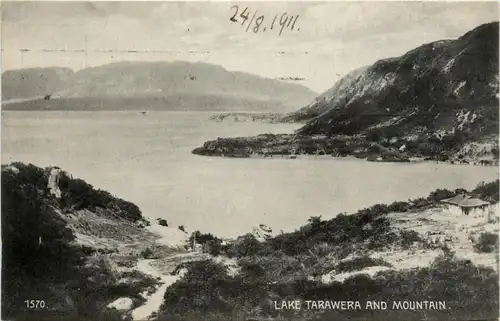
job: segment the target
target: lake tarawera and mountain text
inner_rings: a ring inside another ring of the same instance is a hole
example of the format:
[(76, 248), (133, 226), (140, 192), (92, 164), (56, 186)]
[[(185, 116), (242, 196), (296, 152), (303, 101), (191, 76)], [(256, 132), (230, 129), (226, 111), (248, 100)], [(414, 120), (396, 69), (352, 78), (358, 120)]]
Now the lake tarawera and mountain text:
[(385, 310), (389, 309), (394, 310), (447, 310), (446, 301), (394, 301), (390, 302), (384, 301), (368, 301), (364, 302), (356, 301), (339, 301), (317, 300), (296, 300), (294, 301), (273, 301), (274, 307), (277, 310), (360, 310), (364, 309), (369, 310)]

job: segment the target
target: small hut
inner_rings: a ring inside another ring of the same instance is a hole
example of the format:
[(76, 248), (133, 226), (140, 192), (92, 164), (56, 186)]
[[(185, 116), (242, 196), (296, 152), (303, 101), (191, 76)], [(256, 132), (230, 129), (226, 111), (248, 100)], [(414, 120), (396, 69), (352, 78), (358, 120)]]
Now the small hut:
[(463, 194), (459, 194), (454, 197), (442, 200), (441, 202), (450, 205), (458, 207), (463, 215), (468, 215), (472, 212), (479, 210), (483, 212), (491, 205), (490, 203), (476, 198), (471, 198), (470, 196)]

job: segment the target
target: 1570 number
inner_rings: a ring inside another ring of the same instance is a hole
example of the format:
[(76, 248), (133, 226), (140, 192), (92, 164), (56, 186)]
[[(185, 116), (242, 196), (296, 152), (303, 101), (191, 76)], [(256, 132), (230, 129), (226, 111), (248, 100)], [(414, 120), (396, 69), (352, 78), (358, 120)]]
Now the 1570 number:
[(30, 309), (42, 309), (46, 307), (45, 301), (43, 300), (25, 300), (24, 303), (25, 303), (27, 308)]

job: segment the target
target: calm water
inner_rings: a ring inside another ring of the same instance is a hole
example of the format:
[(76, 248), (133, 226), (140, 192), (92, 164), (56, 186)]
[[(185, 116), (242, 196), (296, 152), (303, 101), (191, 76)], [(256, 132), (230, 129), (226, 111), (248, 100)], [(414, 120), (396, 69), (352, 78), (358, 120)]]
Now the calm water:
[(228, 136), (250, 135), (267, 132), (291, 132), (298, 125), (282, 124), (235, 123), (218, 123), (207, 120), (211, 113), (152, 112), (147, 116), (132, 112), (2, 112), (2, 164), (14, 161), (30, 162), (38, 166), (56, 165), (98, 187), (137, 204), (148, 217), (165, 217), (171, 226), (185, 225), (188, 230), (198, 229), (224, 236), (234, 236), (246, 232), (259, 223), (267, 224), (277, 230), (290, 230), (302, 225), (311, 215), (321, 215), (325, 218), (332, 217), (341, 212), (348, 212), (377, 203), (425, 196), (436, 188), (471, 188), (481, 181), (490, 181), (499, 175), (497, 168), (458, 165), (416, 164), (393, 164), (373, 163), (355, 160), (336, 160), (331, 158), (289, 159), (231, 159), (204, 157), (191, 154), (191, 150), (207, 140)]

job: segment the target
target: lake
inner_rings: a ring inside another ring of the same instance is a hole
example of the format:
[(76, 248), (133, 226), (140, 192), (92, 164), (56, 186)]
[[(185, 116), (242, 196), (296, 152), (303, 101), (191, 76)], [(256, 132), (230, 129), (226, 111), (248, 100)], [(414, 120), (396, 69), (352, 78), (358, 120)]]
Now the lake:
[(275, 230), (292, 230), (304, 224), (310, 216), (317, 215), (330, 218), (341, 212), (350, 212), (378, 203), (385, 203), (428, 195), (435, 188), (473, 188), (479, 181), (492, 181), (498, 177), (498, 169), (494, 167), (424, 163), (379, 163), (324, 157), (301, 159), (237, 159), (206, 157), (191, 154), (191, 150), (207, 141), (218, 137), (243, 136), (265, 133), (288, 133), (300, 126), (295, 124), (233, 123), (218, 123), (207, 119), (214, 113), (206, 112), (151, 112), (146, 116), (133, 112), (10, 112), (2, 112), (2, 165), (14, 161), (29, 162), (41, 167), (56, 165), (95, 186), (137, 204), (146, 216), (166, 218), (170, 226), (185, 225), (189, 232), (195, 229), (227, 237), (233, 237), (249, 231), (258, 224), (267, 224)]

